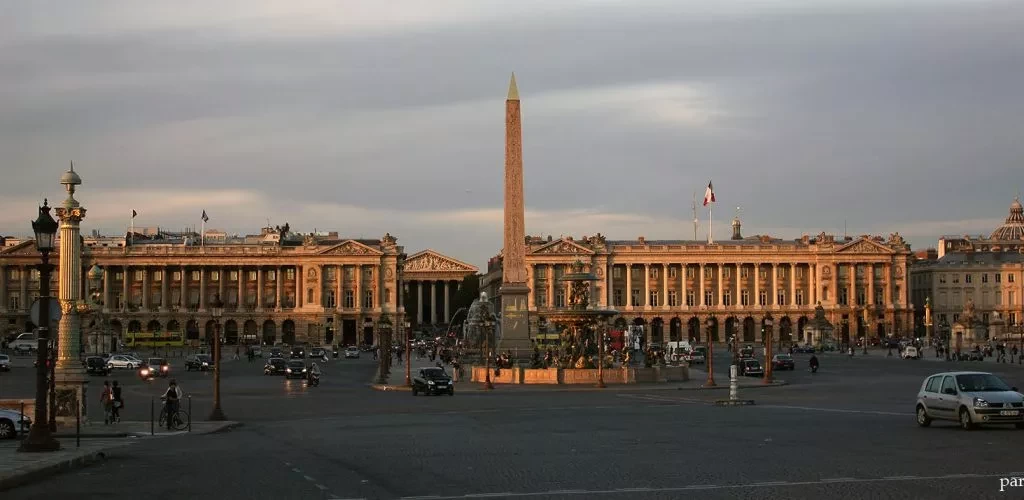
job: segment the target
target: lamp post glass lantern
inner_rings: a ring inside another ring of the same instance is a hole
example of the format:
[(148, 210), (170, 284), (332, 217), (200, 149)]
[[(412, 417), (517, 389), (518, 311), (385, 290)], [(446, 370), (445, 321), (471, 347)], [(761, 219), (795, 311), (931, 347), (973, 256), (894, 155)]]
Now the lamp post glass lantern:
[(214, 365), (214, 393), (213, 408), (210, 415), (209, 420), (214, 421), (224, 421), (226, 418), (221, 406), (220, 376), (221, 366), (221, 321), (224, 310), (224, 304), (218, 293), (211, 304), (213, 317), (215, 321), (215, 333), (213, 357)]
[(55, 451), (60, 449), (60, 443), (53, 438), (48, 423), (47, 392), (48, 386), (47, 375), (48, 371), (50, 314), (50, 277), (53, 267), (49, 262), (49, 255), (54, 249), (54, 240), (59, 226), (50, 214), (50, 208), (44, 199), (44, 205), (39, 208), (38, 217), (32, 224), (37, 249), (41, 256), (41, 262), (37, 267), (40, 276), (39, 305), (39, 323), (37, 341), (36, 395), (34, 406), (34, 416), (29, 435), (17, 449), (22, 452), (34, 452)]

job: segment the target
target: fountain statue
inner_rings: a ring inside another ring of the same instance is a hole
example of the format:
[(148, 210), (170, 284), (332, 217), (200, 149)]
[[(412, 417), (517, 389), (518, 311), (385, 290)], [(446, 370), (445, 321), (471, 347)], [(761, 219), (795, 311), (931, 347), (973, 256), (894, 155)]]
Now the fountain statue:
[(576, 261), (572, 267), (572, 272), (564, 274), (560, 280), (569, 283), (569, 297), (565, 308), (547, 314), (547, 320), (561, 329), (561, 352), (559, 358), (562, 368), (602, 368), (605, 363), (594, 361), (604, 357), (604, 337), (608, 319), (619, 313), (613, 309), (598, 309), (590, 300), (592, 283), (598, 280), (597, 276), (584, 270), (584, 262)]

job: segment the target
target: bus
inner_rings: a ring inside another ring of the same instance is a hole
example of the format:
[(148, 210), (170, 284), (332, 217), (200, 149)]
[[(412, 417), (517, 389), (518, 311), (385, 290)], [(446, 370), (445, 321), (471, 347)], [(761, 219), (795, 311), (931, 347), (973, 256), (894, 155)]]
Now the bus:
[(185, 345), (182, 332), (158, 332), (154, 333), (146, 332), (129, 332), (125, 334), (123, 341), (125, 347), (130, 348), (134, 347), (138, 348), (149, 347), (180, 347)]

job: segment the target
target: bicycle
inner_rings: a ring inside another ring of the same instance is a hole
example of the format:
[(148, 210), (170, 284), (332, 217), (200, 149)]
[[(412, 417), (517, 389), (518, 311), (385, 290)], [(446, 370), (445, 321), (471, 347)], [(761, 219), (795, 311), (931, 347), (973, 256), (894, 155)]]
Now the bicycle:
[[(171, 422), (171, 428), (178, 431), (185, 430), (189, 424), (189, 416), (187, 412), (179, 408), (174, 412), (173, 419)], [(167, 423), (168, 413), (166, 404), (164, 404), (159, 417), (158, 425), (162, 428), (167, 428)]]

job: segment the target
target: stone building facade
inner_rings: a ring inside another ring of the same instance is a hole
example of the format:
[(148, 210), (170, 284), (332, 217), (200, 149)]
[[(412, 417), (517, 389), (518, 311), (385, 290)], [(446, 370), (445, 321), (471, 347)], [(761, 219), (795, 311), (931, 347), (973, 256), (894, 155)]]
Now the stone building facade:
[(911, 257), (910, 247), (898, 234), (839, 239), (826, 233), (789, 241), (763, 236), (741, 238), (739, 219), (733, 221), (734, 239), (716, 242), (677, 240), (609, 240), (600, 234), (580, 239), (527, 237), (527, 258), (532, 333), (545, 329), (545, 312), (564, 307), (568, 296), (567, 284), (558, 280), (575, 261), (582, 261), (599, 279), (592, 294), (600, 307), (610, 307), (620, 311), (614, 321), (617, 326), (642, 325), (650, 343), (689, 339), (723, 341), (735, 333), (743, 342), (760, 342), (766, 318), (772, 317), (776, 340), (806, 342), (803, 328), (814, 316), (814, 308), (819, 302), (836, 328), (837, 341), (848, 342), (862, 336), (903, 335), (912, 329), (912, 310), (907, 279)]
[[(987, 237), (944, 237), (940, 239), (936, 254), (917, 260), (911, 268), (911, 290), (920, 336), (935, 334), (943, 335), (942, 325), (953, 326), (960, 321), (966, 306), (973, 304), (976, 320), (995, 336), (1001, 333), (1020, 333), (1020, 326), (1024, 321), (1024, 208), (1016, 198), (1011, 204), (1007, 220)], [(932, 331), (927, 332), (925, 303), (930, 303)]]
[[(103, 318), (115, 337), (125, 332), (181, 332), (188, 341), (203, 343), (214, 334), (213, 305), (216, 295), (224, 302), (223, 331), (227, 343), (300, 343), (353, 345), (376, 342), (383, 327), (399, 333), (413, 325), (417, 314), (438, 322), (446, 312), (446, 291), (451, 295), (464, 276), (475, 274), (476, 268), (428, 249), (408, 257), (396, 238), (388, 234), (378, 240), (337, 238), (334, 233), (328, 236), (310, 235), (280, 238), (240, 238), (198, 245), (195, 238), (160, 238), (113, 243), (106, 237), (87, 239), (83, 257), (83, 277), (97, 265), (100, 279), (93, 283), (83, 280), (83, 297), (96, 296), (102, 303)], [(37, 264), (40, 258), (31, 239), (0, 250), (0, 331), (7, 334), (32, 330), (28, 310), (39, 291)], [(101, 328), (94, 317), (86, 329)], [(103, 352), (107, 346), (91, 346)], [(408, 318), (407, 307), (415, 314)], [(263, 236), (275, 231), (267, 228)]]

